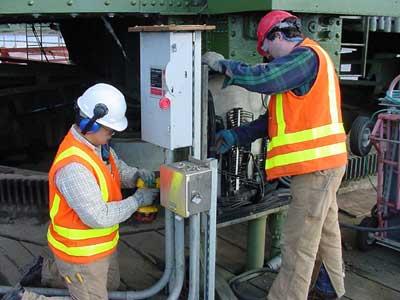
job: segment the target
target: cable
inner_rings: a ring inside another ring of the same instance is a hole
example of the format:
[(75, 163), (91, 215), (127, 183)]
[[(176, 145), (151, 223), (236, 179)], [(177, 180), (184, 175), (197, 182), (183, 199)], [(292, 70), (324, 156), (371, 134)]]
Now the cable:
[(400, 231), (400, 226), (396, 226), (384, 228), (377, 228), (365, 227), (347, 224), (341, 223), (339, 223), (340, 226), (348, 229), (352, 229), (357, 231), (366, 232), (385, 232)]

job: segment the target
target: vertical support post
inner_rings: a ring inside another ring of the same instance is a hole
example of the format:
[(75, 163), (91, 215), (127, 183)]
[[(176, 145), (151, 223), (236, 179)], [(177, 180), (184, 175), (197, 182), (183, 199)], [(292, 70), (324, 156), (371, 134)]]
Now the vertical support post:
[(270, 254), (268, 258), (268, 260), (269, 260), (281, 254), (281, 239), (283, 227), (287, 215), (287, 211), (283, 211), (283, 212), (276, 213), (268, 217), (268, 223), (271, 233), (271, 243)]
[(267, 217), (265, 216), (248, 222), (247, 243), (247, 256), (246, 269), (249, 270), (260, 268), (264, 265), (265, 248), (265, 244), (266, 224)]

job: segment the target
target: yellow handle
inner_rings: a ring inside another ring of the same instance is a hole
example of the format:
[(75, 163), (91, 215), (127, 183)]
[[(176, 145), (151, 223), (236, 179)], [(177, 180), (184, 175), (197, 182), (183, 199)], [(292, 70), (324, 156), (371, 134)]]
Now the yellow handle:
[[(136, 185), (136, 187), (140, 189), (140, 188), (144, 188), (147, 187), (143, 179), (139, 178), (138, 179)], [(158, 177), (157, 179), (156, 177), (155, 188), (160, 188), (160, 178)]]

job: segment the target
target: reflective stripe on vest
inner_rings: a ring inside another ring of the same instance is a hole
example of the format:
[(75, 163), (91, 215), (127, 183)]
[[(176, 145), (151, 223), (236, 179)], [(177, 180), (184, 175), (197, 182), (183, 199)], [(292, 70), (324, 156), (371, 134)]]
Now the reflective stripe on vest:
[[(59, 235), (70, 240), (81, 240), (106, 236), (111, 234), (119, 229), (119, 225), (117, 224), (111, 227), (91, 229), (72, 229), (56, 225), (54, 221), (59, 209), (61, 199), (59, 195), (55, 193), (50, 211), (50, 217), (53, 230)], [(49, 243), (55, 248), (67, 254), (74, 256), (91, 256), (111, 249), (118, 243), (118, 234), (114, 237), (113, 241), (105, 243), (88, 246), (71, 248), (61, 243), (54, 238), (49, 230), (47, 235)], [(55, 164), (71, 156), (78, 156), (90, 164), (93, 168), (99, 181), (100, 188), (103, 201), (107, 202), (109, 193), (105, 177), (101, 169), (89, 155), (77, 147), (72, 146), (56, 157), (54, 164)], [(75, 255), (70, 253), (85, 253)], [(65, 248), (68, 251), (64, 251)]]
[(119, 237), (118, 232), (115, 236), (114, 239), (108, 242), (98, 244), (94, 245), (77, 247), (69, 247), (58, 241), (52, 236), (49, 228), (47, 235), (48, 242), (56, 249), (65, 253), (71, 256), (91, 256), (99, 254), (107, 251), (113, 249), (117, 245)]
[[(325, 57), (327, 67), (328, 79), (328, 94), (331, 123), (326, 125), (291, 133), (285, 133), (286, 129), (286, 124), (284, 114), (283, 94), (279, 94), (275, 95), (275, 110), (277, 125), (277, 135), (268, 142), (267, 151), (270, 151), (275, 148), (282, 146), (310, 141), (338, 134), (345, 134), (343, 123), (339, 123), (339, 113), (337, 105), (337, 97), (335, 85), (335, 72), (333, 64), (328, 55), (321, 47), (315, 45)], [(290, 153), (281, 154), (268, 158), (265, 165), (267, 170), (272, 168), (321, 158), (341, 154), (346, 152), (346, 143), (341, 143), (315, 148), (298, 151)]]
[(333, 144), (331, 145), (325, 146), (294, 152), (284, 154), (273, 157), (266, 160), (266, 169), (270, 169), (275, 167), (308, 161), (315, 159), (328, 157), (331, 156), (341, 154), (346, 152), (346, 145), (345, 141), (340, 143)]

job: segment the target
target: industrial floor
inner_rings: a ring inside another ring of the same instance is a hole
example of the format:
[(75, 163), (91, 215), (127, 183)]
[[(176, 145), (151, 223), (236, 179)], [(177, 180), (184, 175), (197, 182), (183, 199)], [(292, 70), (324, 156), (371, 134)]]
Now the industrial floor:
[[(343, 249), (346, 268), (346, 294), (344, 299), (363, 300), (396, 300), (400, 299), (400, 253), (393, 250), (377, 246), (369, 252), (363, 253), (355, 249), (354, 242), (354, 233), (346, 230), (343, 233)], [(130, 224), (121, 227), (121, 241), (119, 245), (119, 258), (121, 273), (121, 289), (130, 289), (139, 290), (148, 287), (158, 280), (162, 274), (164, 262), (164, 240), (163, 221), (160, 217), (155, 223), (142, 225)], [(12, 220), (3, 215), (0, 219), (0, 285), (13, 285), (19, 280), (21, 267), (32, 260), (38, 254), (49, 255), (49, 251), (46, 245), (45, 234), (47, 228), (46, 224), (36, 219), (22, 219)], [(246, 255), (246, 223), (218, 229), (217, 264), (227, 274), (238, 274), (244, 270)], [(265, 294), (265, 283), (261, 277), (249, 282), (246, 288), (248, 292), (258, 296)], [(360, 196), (359, 190), (339, 195), (343, 201), (352, 201)], [(360, 219), (341, 214), (340, 218), (345, 222), (359, 223)], [(374, 197), (374, 190), (362, 192), (362, 197)], [(158, 296), (151, 299), (165, 299), (165, 296)]]

